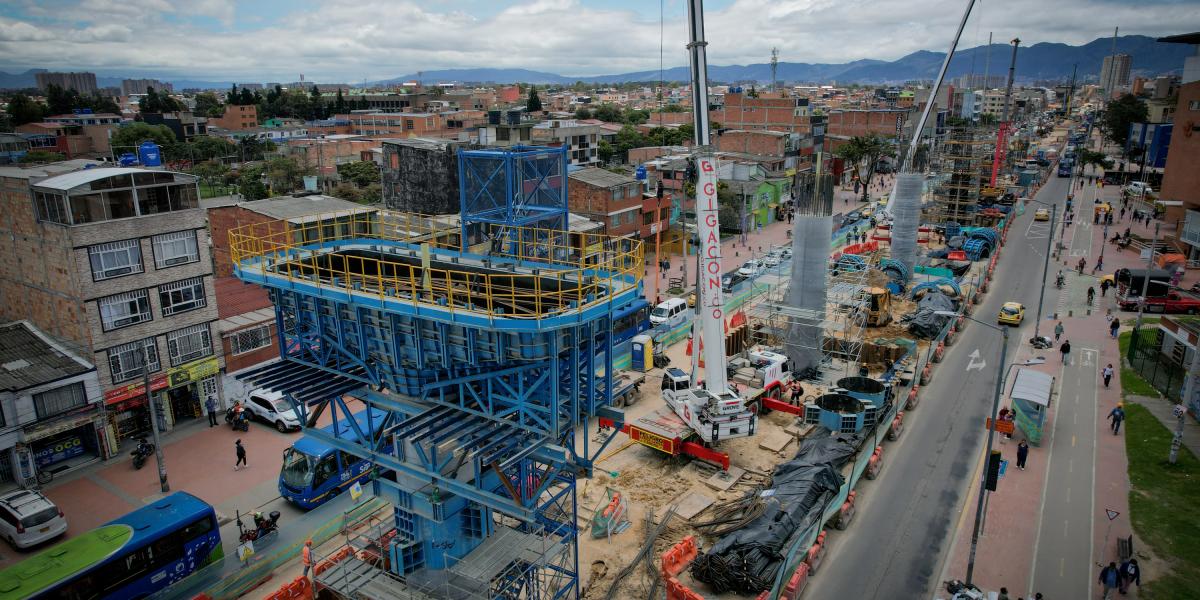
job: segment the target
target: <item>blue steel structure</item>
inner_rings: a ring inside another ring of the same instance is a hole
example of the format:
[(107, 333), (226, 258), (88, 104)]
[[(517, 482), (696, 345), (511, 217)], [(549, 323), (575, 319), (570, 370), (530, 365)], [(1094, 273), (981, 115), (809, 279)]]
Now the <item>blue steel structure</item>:
[[(459, 154), (464, 213), (461, 220), (378, 211), (324, 215), (315, 220), (249, 225), (230, 232), (230, 245), (238, 278), (268, 288), (274, 302), (283, 363), (318, 374), (300, 378), (294, 373), (255, 383), (284, 391), (305, 412), (306, 434), (334, 447), (367, 458), (377, 464), (376, 493), (394, 503), (396, 537), (390, 542), (390, 582), (400, 581), (414, 597), (571, 598), (579, 597), (575, 477), (590, 474), (593, 462), (613, 437), (590, 449), (587, 434), (577, 448), (575, 431), (599, 415), (623, 422), (622, 412), (610, 407), (613, 317), (642, 297), (642, 247), (638, 241), (566, 231), (566, 154), (556, 149), (518, 148), (511, 152), (464, 152)], [(352, 415), (361, 409), (354, 398), (384, 414), (351, 441), (323, 434), (315, 421), (328, 409), (334, 421), (360, 428)], [(360, 388), (348, 395), (346, 380)]]

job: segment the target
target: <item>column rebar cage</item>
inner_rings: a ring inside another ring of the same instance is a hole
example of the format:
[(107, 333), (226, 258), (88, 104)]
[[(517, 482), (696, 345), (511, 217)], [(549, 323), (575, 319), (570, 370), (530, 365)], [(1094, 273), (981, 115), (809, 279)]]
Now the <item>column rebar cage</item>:
[(950, 130), (942, 147), (939, 164), (943, 176), (939, 185), (932, 192), (932, 217), (935, 222), (956, 222), (964, 224), (974, 224), (984, 183), (990, 176), (990, 162), (986, 160), (994, 150), (994, 140), (990, 129), (975, 127), (961, 127)]

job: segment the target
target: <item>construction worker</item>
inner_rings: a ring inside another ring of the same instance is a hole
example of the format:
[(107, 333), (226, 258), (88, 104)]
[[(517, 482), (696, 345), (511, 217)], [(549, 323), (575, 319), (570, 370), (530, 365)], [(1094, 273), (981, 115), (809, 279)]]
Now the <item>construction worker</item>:
[(312, 565), (312, 539), (308, 538), (302, 550), (303, 577), (307, 578)]

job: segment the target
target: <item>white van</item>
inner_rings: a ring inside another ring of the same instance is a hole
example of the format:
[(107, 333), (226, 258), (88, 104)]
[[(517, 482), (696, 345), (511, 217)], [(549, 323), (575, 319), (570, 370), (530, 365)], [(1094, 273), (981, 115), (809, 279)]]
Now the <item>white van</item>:
[(672, 328), (682, 323), (686, 320), (686, 313), (688, 309), (686, 300), (679, 298), (671, 298), (659, 304), (651, 311), (649, 319), (652, 326), (657, 327), (665, 323), (668, 327)]

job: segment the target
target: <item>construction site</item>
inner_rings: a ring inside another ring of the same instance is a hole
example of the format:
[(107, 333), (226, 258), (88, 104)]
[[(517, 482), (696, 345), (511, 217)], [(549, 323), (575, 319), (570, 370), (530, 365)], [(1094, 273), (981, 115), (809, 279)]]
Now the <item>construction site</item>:
[[(282, 393), (305, 415), (306, 435), (372, 465), (365, 496), (318, 541), (311, 575), (282, 585), (271, 597), (403, 599), (518, 598), (796, 598), (819, 569), (827, 539), (852, 525), (861, 480), (874, 478), (886, 465), (887, 447), (919, 413), (920, 390), (986, 290), (1004, 239), (1007, 221), (1002, 215), (983, 227), (966, 218), (982, 169), (982, 141), (971, 138), (947, 146), (964, 191), (948, 203), (932, 193), (919, 174), (901, 172), (888, 212), (862, 243), (850, 243), (851, 228), (832, 225), (832, 177), (819, 171), (796, 174), (791, 248), (780, 249), (776, 265), (733, 286), (722, 283), (715, 158), (708, 154), (708, 115), (696, 114), (697, 235), (695, 305), (684, 322), (649, 326), (642, 279), (646, 258), (640, 241), (570, 231), (566, 199), (567, 154), (560, 148), (518, 146), (501, 150), (458, 150), (461, 214), (439, 217), (383, 211), (322, 218), (304, 226), (260, 222), (230, 232), (236, 276), (270, 291), (280, 327), (282, 361), (245, 376), (254, 385)], [(707, 82), (699, 1), (691, 1), (694, 105), (707, 105)], [(956, 221), (939, 237), (920, 222)], [(920, 215), (923, 199), (942, 203), (936, 214)], [(331, 414), (333, 429), (312, 427)]]

